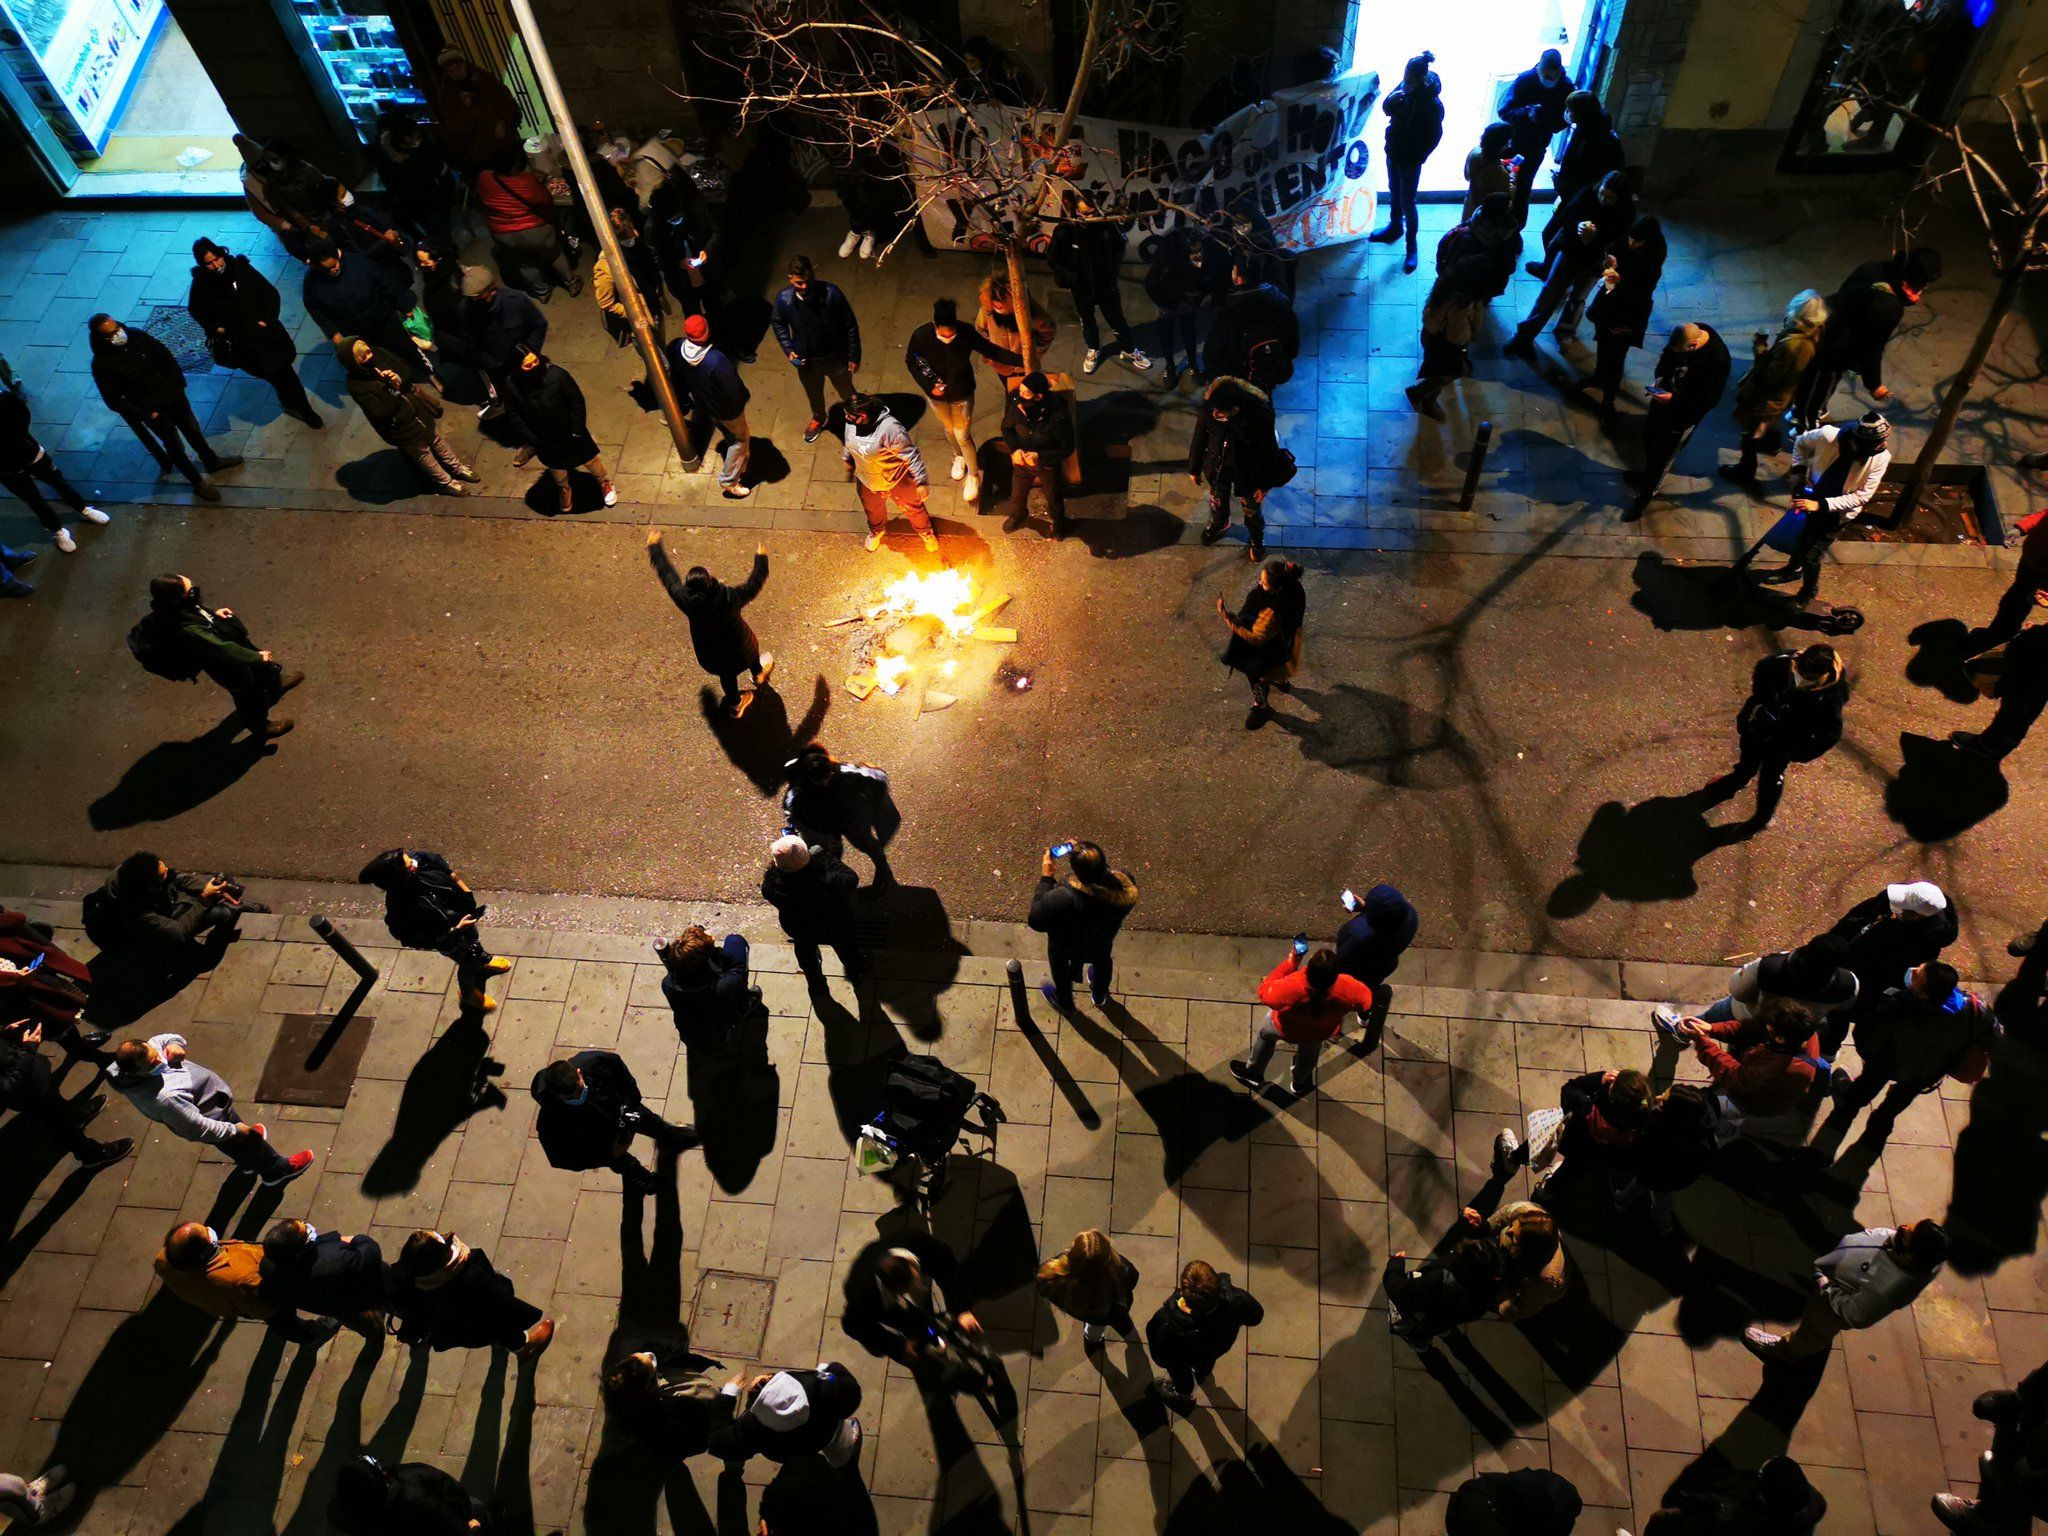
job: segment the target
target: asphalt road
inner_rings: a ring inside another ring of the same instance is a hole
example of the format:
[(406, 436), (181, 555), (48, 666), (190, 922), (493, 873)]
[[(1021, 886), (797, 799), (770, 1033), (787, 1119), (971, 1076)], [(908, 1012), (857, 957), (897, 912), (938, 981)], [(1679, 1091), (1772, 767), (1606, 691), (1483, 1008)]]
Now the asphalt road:
[[(910, 539), (870, 558), (849, 533), (770, 535), (773, 574), (751, 617), (779, 658), (776, 687), (735, 731), (708, 726), (683, 621), (655, 583), (636, 528), (390, 514), (209, 510), (122, 516), (74, 557), (44, 556), (39, 596), (0, 614), (8, 709), (0, 739), (1, 860), (97, 867), (147, 845), (178, 864), (264, 876), (348, 880), (375, 850), (401, 843), (446, 850), (477, 884), (532, 891), (729, 899), (753, 896), (777, 815), (773, 776), (800, 731), (890, 770), (905, 819), (893, 856), (905, 884), (931, 887), (951, 917), (1016, 918), (1029, 896), (1039, 849), (1058, 836), (1094, 836), (1141, 882), (1139, 925), (1230, 934), (1328, 929), (1340, 888), (1391, 879), (1417, 900), (1432, 945), (1706, 962), (1800, 938), (1885, 881), (1925, 873), (1958, 894), (1973, 960), (2042, 916), (2041, 817), (2027, 783), (2048, 743), (2037, 737), (2012, 758), (2013, 794), (1945, 749), (1903, 757), (1901, 732), (1944, 733), (1986, 714), (1906, 675), (1941, 672), (1906, 639), (1921, 619), (1987, 613), (2002, 582), (1989, 572), (1831, 571), (1826, 595), (1864, 607), (1847, 741), (1821, 763), (1797, 769), (1776, 825), (1751, 840), (1714, 847), (1696, 806), (1673, 802), (1733, 759), (1732, 719), (1757, 656), (1809, 636), (1725, 627), (1688, 573), (1620, 559), (1310, 556), (1307, 665), (1274, 724), (1247, 732), (1245, 683), (1218, 665), (1217, 595), (1238, 601), (1250, 574), (1234, 546), (1105, 558), (980, 521), (946, 551), (986, 589), (1009, 591), (1017, 646), (963, 645), (950, 709), (916, 715), (917, 689), (860, 704), (845, 691), (850, 630), (823, 628), (912, 564)], [(300, 726), (267, 757), (228, 745), (222, 694), (149, 677), (123, 648), (153, 572), (189, 571), (309, 681), (286, 704)], [(739, 577), (754, 536), (701, 531), (670, 539), (677, 557)], [(999, 660), (1028, 672), (1028, 691), (994, 685)], [(1746, 795), (1713, 819), (1746, 816)]]

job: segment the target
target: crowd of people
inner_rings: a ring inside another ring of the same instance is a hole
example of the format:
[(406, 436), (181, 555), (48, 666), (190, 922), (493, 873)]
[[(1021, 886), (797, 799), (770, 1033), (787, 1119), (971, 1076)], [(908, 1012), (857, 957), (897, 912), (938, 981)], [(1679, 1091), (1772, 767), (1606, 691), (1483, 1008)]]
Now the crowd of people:
[[(444, 369), (475, 372), (483, 416), (518, 436), (514, 467), (539, 459), (565, 512), (580, 473), (616, 500), (576, 379), (544, 350), (551, 293), (580, 294), (590, 217), (603, 218), (665, 333), (664, 359), (724, 496), (751, 494), (752, 440), (717, 209), (681, 165), (631, 183), (605, 160), (604, 208), (587, 210), (527, 157), (510, 94), (453, 50), (441, 59), (439, 136), (403, 119), (379, 127), (380, 193), (360, 192), (308, 165), (288, 143), (241, 140), (249, 205), (305, 268), (302, 294), (367, 422), (448, 496), (480, 480), (442, 435)], [(2008, 1024), (1941, 957), (1960, 932), (1950, 893), (1920, 880), (1888, 885), (1820, 934), (1740, 966), (1717, 1001), (1650, 1010), (1643, 1067), (1585, 1072), (1496, 1140), (1490, 1177), (1428, 1253), (1384, 1256), (1390, 1331), (1419, 1353), (1484, 1322), (1524, 1324), (1574, 1293), (1568, 1233), (1588, 1197), (1680, 1238), (1676, 1197), (1744, 1146), (1831, 1157), (1859, 1116), (1876, 1145), (1920, 1096), (1982, 1077)], [(1185, 467), (1209, 498), (1208, 545), (1242, 519), (1257, 581), (1236, 612), (1219, 598), (1226, 663), (1250, 682), (1255, 727), (1299, 661), (1306, 605), (1299, 565), (1265, 558), (1264, 501), (1294, 475), (1275, 412), (1301, 346), (1289, 265), (1254, 214), (1160, 239), (1143, 283), (1158, 312), (1146, 348), (1122, 306), (1125, 231), (1112, 211), (1082, 203), (1051, 234), (1043, 254), (1079, 312), (1085, 375), (1110, 362), (1203, 386)], [(115, 1040), (95, 1003), (110, 973), (161, 1000), (213, 968), (257, 904), (228, 876), (181, 872), (146, 850), (128, 857), (83, 904), (95, 960), (82, 964), (21, 913), (0, 913), (0, 1104), (30, 1119), (87, 1171), (120, 1163), (135, 1139), (96, 1140), (41, 1047), (85, 1063), (137, 1114), (275, 1189), (307, 1174), (315, 1154), (281, 1149), (175, 1029)], [(1411, 404), (1428, 417), (1468, 374), (1485, 307), (1513, 283), (1538, 172), (1561, 134), (1537, 292), (1503, 351), (1526, 358), (1546, 324), (1563, 340), (1591, 320), (1595, 362), (1580, 384), (1612, 415), (1630, 350), (1644, 346), (1666, 253), (1604, 110), (1551, 52), (1513, 81), (1467, 165), (1464, 219), (1439, 242)], [(461, 1234), (421, 1227), (396, 1246), (287, 1219), (251, 1241), (181, 1218), (165, 1231), (154, 1266), (167, 1292), (214, 1318), (261, 1320), (287, 1342), (317, 1348), (345, 1326), (422, 1350), (502, 1349), (528, 1365), (551, 1345), (556, 1324)], [(1853, 371), (1881, 402), (1884, 345), (1941, 267), (1917, 247), (1857, 269), (1833, 294), (1800, 293), (1735, 390), (1739, 482), (1790, 436), (1797, 526), (1773, 544), (1810, 602), (1828, 545), (1883, 483), (1889, 427), (1876, 411), (1847, 427), (1828, 419), (1842, 376)], [(980, 501), (985, 464), (972, 432), (978, 364), (996, 375), (1012, 527), (1041, 492), (1052, 537), (1064, 536), (1078, 441), (1071, 396), (1039, 362), (1057, 323), (1001, 270), (983, 280), (972, 324), (947, 297), (907, 337), (903, 362), (944, 432), (963, 500)], [(862, 1442), (860, 1375), (837, 1359), (731, 1376), (671, 1350), (633, 1348), (604, 1359), (595, 1391), (624, 1428), (661, 1457), (821, 1461), (850, 1477)], [(896, 814), (886, 773), (808, 741), (791, 763), (759, 886), (814, 993), (830, 993), (824, 950), (865, 1005), (877, 970), (860, 925), (860, 853), (882, 886)], [(1274, 1103), (1313, 1095), (1333, 1044), (1357, 1058), (1380, 1049), (1394, 976), (1421, 920), (1398, 888), (1352, 895), (1328, 944), (1299, 934), (1255, 990), (1264, 1021), (1224, 1069), (1245, 1093)], [(858, 387), (863, 337), (853, 298), (800, 254), (773, 302), (769, 330), (805, 395), (804, 441), (836, 440), (876, 551), (897, 513), (932, 552), (931, 475), (914, 437), (882, 397)], [(1085, 1228), (1038, 1268), (1036, 1291), (1099, 1352), (1113, 1333), (1149, 1363), (1158, 1400), (1183, 1414), (1264, 1305), (1209, 1260), (1148, 1279), (1103, 1230)], [(844, 1336), (934, 1393), (970, 1394), (1013, 1436), (1018, 1400), (945, 1245), (927, 1235), (871, 1244), (844, 1274)], [(531, 1078), (536, 1140), (553, 1168), (614, 1171), (632, 1195), (655, 1192), (703, 1137), (649, 1108), (632, 1065), (615, 1049), (585, 1049), (552, 1061)], [(1950, 1243), (1938, 1221), (1918, 1216), (1846, 1235), (1814, 1263), (1790, 1327), (1748, 1326), (1741, 1341), (1774, 1369), (1792, 1369), (1911, 1304), (1944, 1268)], [(1067, 837), (1044, 847), (1023, 920), (1046, 940), (1042, 995), (1060, 1016), (1113, 1008), (1117, 941), (1142, 892), (1097, 842)], [(300, 681), (188, 575), (160, 575), (128, 645), (153, 675), (218, 682), (259, 740), (293, 729), (271, 710)], [(1848, 667), (1819, 643), (1758, 662), (1732, 768), (1699, 793), (1716, 804), (1757, 782), (1751, 830), (1770, 822), (1790, 769), (1839, 741)], [(141, 327), (98, 313), (89, 322), (93, 382), (157, 463), (211, 501), (236, 461), (208, 443), (171, 350)], [(496, 1010), (489, 982), (512, 968), (483, 938), (485, 907), (443, 854), (393, 847), (364, 865), (394, 943), (448, 959), (466, 1019)], [(269, 383), (286, 413), (319, 430), (275, 289), (244, 256), (200, 239), (188, 305), (216, 361)], [(730, 718), (742, 717), (776, 666), (744, 614), (771, 576), (766, 545), (737, 584), (674, 561), (655, 530), (647, 554)], [(2017, 1530), (2048, 1498), (2048, 1394), (2040, 1372), (1976, 1405), (1993, 1432), (1978, 1499), (1937, 1494), (1935, 1514), (1958, 1531)], [(691, 927), (654, 944), (681, 1050), (715, 1052), (766, 1018), (744, 936)], [(1816, 1530), (1827, 1505), (1791, 1458), (1780, 1457), (1675, 1494), (1644, 1531)], [(437, 1467), (361, 1459), (343, 1472), (330, 1513), (339, 1527), (464, 1534), (495, 1519)], [(1733, 368), (1714, 328), (1690, 321), (1671, 334), (1646, 397), (1639, 513), (1686, 438), (1721, 403)], [(1420, 265), (1417, 182), (1442, 135), (1441, 83), (1424, 53), (1386, 98), (1389, 222), (1372, 237)], [(1576, 1489), (1552, 1472), (1474, 1476), (1448, 1504), (1449, 1531), (1569, 1532), (1582, 1509)], [(37, 485), (101, 523), (33, 435), (27, 397), (9, 378), (0, 393), (3, 476), (69, 552), (76, 542)], [(63, 1467), (31, 1480), (0, 1474), (0, 1507), (23, 1525), (56, 1519), (73, 1493)], [(2016, 644), (2048, 547), (2031, 533), (2016, 592), (1975, 640)], [(459, 174), (488, 228), (494, 265), (463, 265), (450, 247)], [(870, 256), (891, 215), (854, 191), (841, 258)], [(592, 294), (614, 335), (630, 328), (618, 273), (597, 264)], [(2048, 689), (1987, 734), (1990, 751), (2048, 705)], [(1684, 1051), (1704, 1081), (1651, 1084)], [(1280, 1045), (1292, 1047), (1287, 1087), (1267, 1081)], [(1503, 1198), (1523, 1169), (1535, 1177), (1526, 1199)]]

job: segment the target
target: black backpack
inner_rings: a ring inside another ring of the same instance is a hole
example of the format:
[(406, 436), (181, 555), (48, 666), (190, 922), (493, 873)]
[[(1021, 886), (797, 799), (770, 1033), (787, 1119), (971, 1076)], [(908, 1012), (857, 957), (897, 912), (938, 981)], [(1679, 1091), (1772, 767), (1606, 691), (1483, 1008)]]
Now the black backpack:
[(891, 1067), (884, 1081), (882, 1125), (885, 1132), (914, 1152), (943, 1156), (959, 1135), (964, 1117), (979, 1095), (973, 1081), (929, 1056), (909, 1055)]
[(146, 672), (168, 680), (189, 682), (197, 679), (200, 670), (192, 658), (192, 649), (176, 626), (165, 624), (155, 613), (138, 620), (127, 634), (127, 648)]

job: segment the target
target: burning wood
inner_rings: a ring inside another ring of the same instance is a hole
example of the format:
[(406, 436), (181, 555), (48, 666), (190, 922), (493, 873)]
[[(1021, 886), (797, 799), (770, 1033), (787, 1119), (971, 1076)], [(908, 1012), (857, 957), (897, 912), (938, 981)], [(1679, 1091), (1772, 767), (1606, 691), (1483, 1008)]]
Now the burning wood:
[(952, 679), (958, 670), (958, 658), (949, 653), (964, 639), (1012, 645), (1019, 637), (1016, 629), (986, 622), (1011, 601), (1007, 592), (986, 596), (977, 592), (972, 578), (964, 570), (944, 569), (928, 572), (910, 572), (886, 585), (875, 602), (824, 623), (825, 628), (859, 627), (846, 687), (859, 700), (877, 692), (894, 697), (922, 673), (923, 688), (918, 694), (920, 714), (949, 706), (957, 696), (931, 688), (933, 679)]

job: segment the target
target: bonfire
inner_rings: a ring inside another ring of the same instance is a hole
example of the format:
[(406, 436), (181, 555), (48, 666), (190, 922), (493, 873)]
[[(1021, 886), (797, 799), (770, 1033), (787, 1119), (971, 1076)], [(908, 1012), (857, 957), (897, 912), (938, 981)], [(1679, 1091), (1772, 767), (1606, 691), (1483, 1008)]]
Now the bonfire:
[(895, 697), (914, 680), (923, 684), (919, 699), (919, 713), (945, 708), (957, 699), (933, 684), (953, 679), (958, 670), (957, 647), (967, 640), (1013, 645), (1018, 637), (1015, 629), (991, 626), (986, 621), (1010, 601), (1006, 593), (983, 599), (967, 572), (948, 568), (930, 572), (909, 572), (886, 585), (872, 604), (832, 622), (827, 627), (858, 626), (847, 687), (860, 700), (876, 692)]

